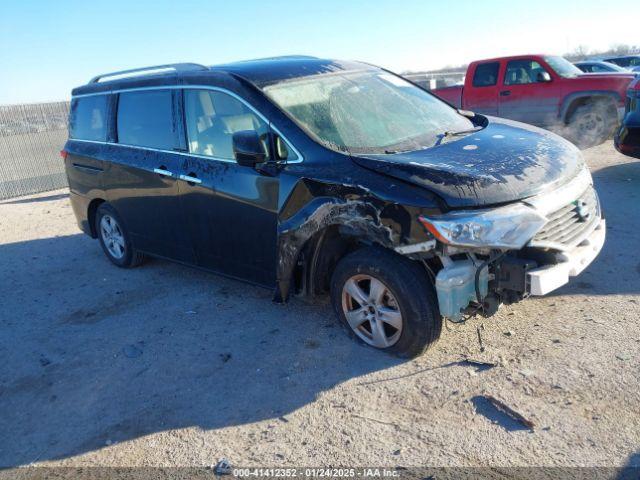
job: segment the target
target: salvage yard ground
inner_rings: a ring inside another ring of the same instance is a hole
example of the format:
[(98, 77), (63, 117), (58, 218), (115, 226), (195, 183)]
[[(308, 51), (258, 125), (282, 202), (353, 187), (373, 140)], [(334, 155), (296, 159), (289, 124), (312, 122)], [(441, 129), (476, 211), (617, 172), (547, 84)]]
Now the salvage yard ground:
[[(447, 326), (439, 343), (428, 354), (412, 361), (400, 360), (354, 343), (341, 329), (328, 305), (309, 305), (295, 299), (287, 306), (272, 305), (269, 291), (156, 259), (135, 270), (119, 270), (106, 260), (97, 242), (79, 233), (64, 190), (0, 203), (0, 466), (45, 465), (88, 466), (204, 466), (226, 457), (232, 465), (365, 466), (533, 466), (640, 466), (640, 162), (618, 155), (609, 143), (585, 152), (606, 212), (608, 240), (601, 255), (579, 278), (550, 296), (502, 308), (496, 317)], [(494, 397), (536, 425), (531, 429), (497, 409), (486, 397)], [(486, 368), (463, 361), (468, 358), (497, 364)], [(478, 330), (486, 349), (480, 352)]]

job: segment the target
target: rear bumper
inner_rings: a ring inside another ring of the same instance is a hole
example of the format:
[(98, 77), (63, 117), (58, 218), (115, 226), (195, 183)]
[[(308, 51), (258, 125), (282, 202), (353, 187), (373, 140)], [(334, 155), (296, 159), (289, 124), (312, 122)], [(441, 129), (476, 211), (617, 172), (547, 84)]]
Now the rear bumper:
[(578, 276), (597, 256), (602, 249), (605, 241), (606, 233), (606, 222), (603, 218), (591, 234), (587, 238), (571, 251), (565, 252), (558, 254), (559, 263), (552, 265), (545, 266), (534, 269), (527, 272), (527, 282), (529, 286), (529, 294), (536, 296), (545, 295), (569, 282), (570, 277)]
[(90, 236), (93, 236), (89, 223), (88, 216), (89, 205), (91, 201), (91, 199), (73, 192), (71, 190), (70, 195), (70, 202), (76, 218), (78, 226), (84, 233)]

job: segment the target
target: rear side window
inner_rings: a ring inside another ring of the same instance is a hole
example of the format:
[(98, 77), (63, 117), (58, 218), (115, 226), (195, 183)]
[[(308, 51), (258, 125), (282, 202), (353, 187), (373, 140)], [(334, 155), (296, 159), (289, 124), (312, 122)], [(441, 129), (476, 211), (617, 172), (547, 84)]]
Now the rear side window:
[(473, 87), (479, 87), (492, 86), (496, 85), (498, 76), (499, 66), (499, 62), (491, 62), (487, 63), (479, 64), (476, 68), (473, 79)]
[(82, 140), (101, 141), (106, 141), (107, 129), (107, 95), (95, 95), (86, 97), (73, 99), (71, 103), (69, 121), (69, 134), (70, 138)]
[(175, 146), (174, 124), (172, 110), (172, 94), (170, 90), (153, 90), (151, 91), (129, 92), (119, 94), (117, 114), (117, 127), (118, 143), (128, 145), (170, 150)]

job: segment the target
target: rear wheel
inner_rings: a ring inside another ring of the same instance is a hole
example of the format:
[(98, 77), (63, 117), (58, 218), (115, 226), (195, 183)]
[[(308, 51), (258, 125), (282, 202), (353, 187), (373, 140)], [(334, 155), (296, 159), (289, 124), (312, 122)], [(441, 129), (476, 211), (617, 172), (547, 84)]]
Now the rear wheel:
[(144, 259), (144, 255), (134, 250), (127, 232), (120, 218), (115, 210), (108, 203), (103, 203), (98, 208), (96, 214), (96, 225), (95, 229), (104, 252), (111, 262), (120, 267), (125, 268), (130, 268), (140, 265)]
[(603, 101), (595, 101), (581, 106), (576, 109), (571, 116), (568, 124), (571, 133), (572, 139), (577, 146), (583, 149), (592, 147), (601, 144), (611, 137), (617, 123), (617, 113), (614, 103)]
[(334, 310), (346, 328), (359, 340), (373, 347), (405, 357), (414, 357), (426, 351), (441, 335), (442, 320), (439, 313), (436, 294), (432, 283), (422, 267), (412, 261), (381, 249), (373, 248), (364, 248), (348, 255), (339, 262), (331, 279), (331, 294)]

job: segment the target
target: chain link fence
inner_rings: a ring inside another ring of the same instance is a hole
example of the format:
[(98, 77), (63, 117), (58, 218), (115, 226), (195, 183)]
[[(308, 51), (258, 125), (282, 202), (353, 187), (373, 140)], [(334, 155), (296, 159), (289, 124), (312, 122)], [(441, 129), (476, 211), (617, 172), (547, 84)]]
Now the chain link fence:
[(54, 102), (50, 103), (0, 106), (0, 199), (4, 199), (62, 188), (67, 185), (63, 161), (59, 154), (67, 138), (67, 120), (69, 109), (69, 102)]

